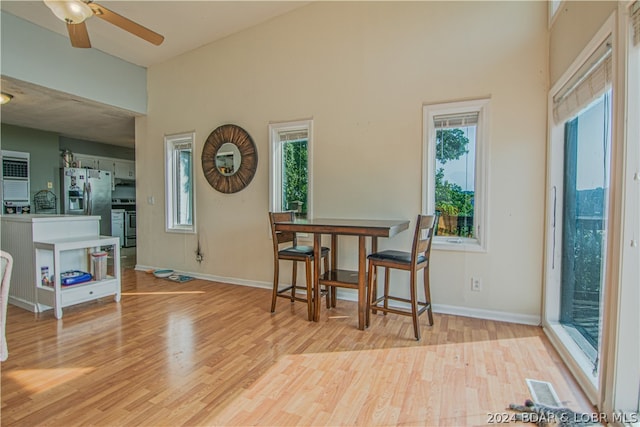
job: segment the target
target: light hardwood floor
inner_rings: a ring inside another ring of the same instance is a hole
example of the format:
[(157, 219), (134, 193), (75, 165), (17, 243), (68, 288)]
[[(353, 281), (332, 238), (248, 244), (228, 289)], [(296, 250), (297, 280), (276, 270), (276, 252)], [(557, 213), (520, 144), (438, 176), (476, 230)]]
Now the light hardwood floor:
[(10, 305), (7, 322), (8, 360), (1, 365), (1, 426), (145, 425), (149, 426), (212, 425), (323, 425), (340, 426), (436, 425), (461, 426), (489, 424), (489, 414), (506, 413), (506, 405), (529, 398), (525, 378), (550, 381), (567, 407), (586, 412), (593, 411), (539, 327), (512, 324), (436, 314), (434, 327), (426, 326), (426, 316), (422, 316), (423, 341), (415, 342), (410, 317), (377, 314), (366, 331), (357, 330), (356, 303), (338, 301), (338, 308), (328, 311), (324, 307), (319, 324), (306, 321), (306, 305), (279, 299), (276, 314), (270, 314), (270, 291), (198, 280), (178, 284), (126, 268), (123, 277), (123, 297), (119, 304), (109, 298), (68, 308), (59, 322), (50, 311), (37, 315)]

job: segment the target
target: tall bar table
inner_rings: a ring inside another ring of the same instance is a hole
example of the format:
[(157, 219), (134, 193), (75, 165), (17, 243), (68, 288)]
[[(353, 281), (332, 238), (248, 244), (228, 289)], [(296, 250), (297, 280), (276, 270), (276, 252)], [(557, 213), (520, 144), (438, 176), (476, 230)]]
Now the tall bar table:
[[(342, 219), (320, 218), (300, 219), (275, 223), (276, 230), (314, 234), (314, 260), (320, 260), (321, 238), (323, 234), (331, 234), (331, 269), (320, 276), (320, 262), (314, 262), (314, 273), (313, 278), (314, 296), (313, 321), (319, 321), (320, 309), (320, 284), (358, 289), (358, 328), (363, 331), (368, 324), (368, 303), (366, 299), (366, 288), (367, 284), (366, 271), (366, 238), (371, 236), (371, 252), (377, 252), (377, 237), (391, 237), (409, 228), (409, 220)], [(339, 269), (337, 264), (338, 256), (338, 239), (340, 235), (358, 237), (358, 270), (354, 271)]]

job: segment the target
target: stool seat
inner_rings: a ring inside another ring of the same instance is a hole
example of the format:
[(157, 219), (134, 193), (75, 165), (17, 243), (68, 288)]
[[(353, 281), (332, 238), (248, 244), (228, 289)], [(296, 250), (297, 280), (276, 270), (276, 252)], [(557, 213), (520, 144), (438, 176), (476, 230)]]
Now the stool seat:
[[(368, 259), (371, 260), (380, 261), (387, 260), (399, 263), (404, 263), (408, 264), (411, 263), (411, 253), (402, 251), (394, 250), (387, 250), (379, 252), (368, 255)], [(419, 263), (423, 263), (428, 259), (423, 255), (419, 255), (417, 261)]]
[[(299, 246), (293, 246), (282, 249), (278, 251), (279, 256), (303, 256), (301, 257), (310, 256), (313, 258), (314, 248), (311, 246), (303, 246), (297, 245)], [(323, 257), (329, 253), (329, 248), (325, 247), (321, 247), (321, 256)]]

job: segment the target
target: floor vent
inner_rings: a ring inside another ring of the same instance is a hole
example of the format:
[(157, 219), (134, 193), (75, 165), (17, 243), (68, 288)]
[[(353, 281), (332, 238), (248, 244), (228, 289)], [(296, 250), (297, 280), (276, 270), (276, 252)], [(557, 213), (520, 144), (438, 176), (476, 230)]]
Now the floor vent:
[(526, 381), (532, 397), (532, 400), (536, 403), (548, 406), (557, 407), (561, 407), (562, 405), (551, 383), (548, 382), (530, 379), (526, 379)]

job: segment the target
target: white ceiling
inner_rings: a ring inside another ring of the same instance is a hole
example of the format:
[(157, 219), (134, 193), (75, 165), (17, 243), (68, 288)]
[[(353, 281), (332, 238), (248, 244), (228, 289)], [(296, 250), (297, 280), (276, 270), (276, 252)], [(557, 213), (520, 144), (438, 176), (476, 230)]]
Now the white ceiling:
[[(167, 1), (158, 0), (125, 1), (105, 0), (98, 3), (166, 37), (161, 46), (155, 46), (116, 27), (96, 17), (89, 18), (86, 23), (93, 48), (141, 66), (148, 67), (268, 20), (309, 3), (305, 1)], [(4, 123), (56, 132), (69, 137), (132, 147), (134, 143), (134, 115), (129, 112), (2, 76), (1, 84), (4, 92), (23, 95), (2, 106), (0, 118)], [(12, 0), (1, 0), (0, 7), (3, 11), (65, 36), (67, 32), (65, 24), (56, 18), (43, 1)]]

